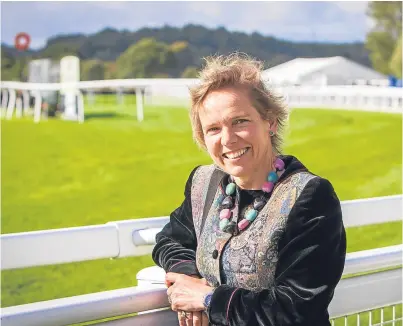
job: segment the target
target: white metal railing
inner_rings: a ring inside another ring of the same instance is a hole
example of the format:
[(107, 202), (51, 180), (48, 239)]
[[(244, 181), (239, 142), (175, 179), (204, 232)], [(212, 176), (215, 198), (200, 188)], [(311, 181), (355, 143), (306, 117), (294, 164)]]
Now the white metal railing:
[(380, 112), (391, 113), (403, 113), (403, 92), (402, 88), (388, 87), (360, 86), (328, 86), (324, 87), (302, 86), (296, 87), (286, 87), (277, 89), (278, 92), (286, 97), (288, 105), (293, 108), (328, 108), (360, 110)]
[[(34, 112), (35, 122), (39, 122), (41, 114), (41, 106), (36, 104), (42, 100), (40, 93), (42, 91), (60, 91), (66, 89), (70, 89), (77, 90), (77, 95), (79, 99), (79, 121), (82, 122), (84, 118), (84, 110), (82, 96), (82, 91), (93, 91), (99, 89), (114, 89), (117, 91), (124, 89), (131, 89), (135, 90), (136, 96), (137, 118), (141, 122), (144, 117), (144, 109), (143, 90), (148, 89), (150, 93), (163, 91), (164, 95), (170, 89), (180, 89), (179, 94), (175, 92), (177, 98), (181, 98), (183, 93), (188, 98), (188, 87), (194, 85), (199, 80), (195, 79), (168, 78), (164, 79), (126, 79), (106, 80), (84, 81), (65, 83), (33, 83), (6, 81), (0, 83), (0, 87), (2, 90), (3, 96), (1, 116), (11, 120), (16, 107), (16, 98), (12, 96), (17, 90), (24, 91), (30, 91), (36, 94)], [(24, 113), (28, 108), (30, 103), (24, 103)]]
[[(144, 255), (150, 253), (155, 242), (155, 236), (168, 221), (169, 217), (160, 217), (111, 222), (100, 225), (49, 230), (15, 233), (0, 236), (2, 250), (1, 265), (2, 270), (9, 269), (84, 261), (105, 258), (118, 258)], [(29, 252), (25, 248), (30, 248)]]
[[(153, 104), (162, 103), (169, 105), (173, 104), (172, 100), (186, 105), (190, 103), (189, 87), (197, 84), (198, 79), (167, 78), (169, 79), (131, 79), (84, 81), (69, 83), (29, 83), (5, 81), (0, 83), (3, 97), (2, 106), (2, 116), (11, 119), (17, 107), (17, 99), (15, 95), (16, 90), (35, 92), (36, 96), (35, 103), (41, 101), (40, 91), (59, 91), (65, 89), (76, 89), (81, 103), (82, 101), (82, 91), (91, 92), (101, 89), (113, 89), (118, 93), (123, 89), (134, 89), (136, 94), (137, 120), (142, 121), (144, 117), (144, 109), (143, 92), (147, 91), (149, 101)], [(315, 108), (328, 108), (349, 109), (395, 113), (403, 113), (403, 102), (402, 89), (394, 87), (382, 87), (358, 85), (342, 85), (338, 86), (298, 86), (274, 87), (275, 91), (284, 96), (289, 107), (294, 108), (302, 107)], [(35, 105), (35, 122), (39, 122), (41, 111), (40, 105)], [(29, 103), (24, 101), (22, 105), (24, 113), (28, 108)], [(82, 122), (83, 113), (79, 116)], [(80, 112), (85, 109), (79, 107)]]
[(368, 326), (382, 326), (386, 325), (391, 326), (401, 326), (403, 318), (402, 317), (398, 310), (400, 306), (401, 310), (402, 304), (391, 304), (377, 309), (367, 309), (354, 314), (347, 315), (336, 318), (331, 320), (331, 326), (354, 325), (359, 326), (363, 325)]
[[(158, 267), (151, 267), (141, 271), (137, 274), (138, 286), (134, 287), (71, 297), (10, 307), (1, 309), (2, 326), (59, 326), (91, 321), (141, 312), (149, 313), (121, 320), (100, 323), (110, 325), (161, 325), (162, 320), (164, 325), (177, 325), (176, 315), (169, 310), (154, 312), (154, 310), (169, 307), (166, 294), (166, 289), (163, 282), (165, 272)], [(401, 288), (402, 280), (401, 269), (393, 269), (376, 273), (342, 279), (336, 289), (334, 297), (329, 308), (329, 312), (332, 318), (356, 313), (364, 310), (373, 309), (401, 302), (402, 294)], [(351, 273), (357, 273), (368, 271), (369, 264), (364, 264), (362, 270), (357, 262), (357, 255), (363, 261), (371, 261), (371, 270), (401, 265), (403, 246), (399, 245), (385, 248), (365, 251), (347, 255), (345, 276)]]
[[(106, 258), (115, 258), (142, 255), (150, 253), (155, 243), (155, 236), (168, 221), (169, 216), (112, 222), (102, 225), (1, 235), (2, 259), (1, 270)], [(109, 317), (124, 316), (133, 313), (142, 313), (136, 316), (112, 321), (99, 322), (100, 324), (121, 326), (126, 325), (159, 325), (163, 319), (163, 325), (177, 325), (177, 315), (167, 308), (166, 290), (163, 281), (165, 272), (160, 268), (155, 266), (144, 269), (137, 274), (138, 286), (134, 287), (65, 298), (10, 307), (0, 309), (2, 326), (36, 326), (58, 326), (104, 319)], [(402, 299), (402, 275), (401, 270), (403, 245), (400, 245), (352, 253), (348, 253), (343, 275), (352, 277), (343, 278), (336, 289), (335, 295), (329, 309), (330, 315), (334, 318), (381, 307), (401, 303)], [(363, 199), (342, 202), (343, 219), (346, 227), (381, 223), (401, 220), (402, 216), (401, 209), (403, 201), (403, 195)], [(360, 273), (371, 273), (355, 276)], [(379, 271), (386, 268), (394, 269)], [(26, 247), (30, 248), (28, 255)]]
[[(118, 258), (143, 255), (150, 253), (155, 243), (155, 236), (169, 220), (169, 216), (163, 217), (136, 219), (111, 222), (101, 225), (68, 228), (7, 234), (0, 236), (2, 250), (1, 265), (1, 270), (82, 261), (106, 258)], [(345, 201), (341, 203), (344, 225), (348, 227), (367, 225), (402, 220), (401, 208), (403, 204), (403, 195), (391, 196)], [(29, 252), (25, 248), (30, 248)]]

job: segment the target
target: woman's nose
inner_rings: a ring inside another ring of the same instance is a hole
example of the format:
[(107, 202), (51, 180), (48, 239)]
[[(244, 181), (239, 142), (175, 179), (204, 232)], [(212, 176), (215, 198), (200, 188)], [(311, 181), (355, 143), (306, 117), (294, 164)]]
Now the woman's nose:
[(232, 130), (231, 128), (223, 128), (221, 134), (221, 144), (224, 146), (235, 143), (236, 141), (236, 135)]

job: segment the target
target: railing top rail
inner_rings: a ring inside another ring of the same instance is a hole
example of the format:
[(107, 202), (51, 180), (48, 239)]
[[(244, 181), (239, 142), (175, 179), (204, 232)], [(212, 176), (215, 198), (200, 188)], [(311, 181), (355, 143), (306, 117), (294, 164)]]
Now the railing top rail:
[[(148, 218), (110, 222), (100, 225), (16, 233), (1, 235), (0, 239), (2, 248), (1, 269), (8, 269), (83, 261), (106, 258), (117, 258), (149, 254), (155, 244), (155, 236), (168, 221), (170, 217), (164, 217)], [(357, 226), (402, 220), (401, 208), (403, 200), (403, 195), (398, 195), (379, 198), (362, 199), (342, 202), (343, 219), (346, 227)], [(32, 248), (28, 253), (27, 247)]]
[[(2, 255), (2, 268), (13, 268), (112, 257), (122, 257), (149, 253), (155, 242), (155, 235), (168, 221), (170, 217), (159, 217), (112, 222), (100, 225), (1, 235)], [(138, 287), (109, 291), (6, 308), (1, 309), (2, 324), (7, 326), (40, 325), (61, 325), (100, 319), (137, 312), (167, 307), (165, 288), (162, 283), (163, 273), (155, 272), (151, 273), (146, 269), (137, 274), (138, 284), (147, 283), (148, 289)], [(357, 280), (357, 284), (348, 278), (342, 281), (330, 311), (334, 315), (347, 311), (342, 296), (353, 296), (354, 291), (366, 293), (364, 297), (350, 303), (348, 309), (364, 308), (364, 304), (373, 305), (384, 303), (398, 302), (397, 297), (401, 297), (401, 291), (395, 290), (401, 288), (401, 270), (391, 270), (353, 279)], [(401, 219), (402, 194), (388, 197), (353, 200), (342, 202), (342, 208), (346, 226), (363, 225)], [(344, 275), (348, 275), (401, 266), (402, 262), (403, 245), (368, 250), (347, 254)], [(32, 249), (27, 256), (27, 246)], [(147, 276), (143, 275), (147, 270)]]
[(112, 88), (139, 87), (143, 88), (149, 86), (191, 86), (197, 83), (197, 79), (170, 78), (154, 79), (118, 79), (104, 80), (84, 81), (65, 83), (31, 83), (21, 82), (5, 81), (0, 84), (2, 88), (18, 89), (54, 90), (59, 90), (63, 88), (97, 89), (108, 88)]
[[(1, 308), (1, 320), (3, 326), (58, 326), (96, 320), (138, 312), (141, 312), (168, 307), (165, 284), (145, 283), (141, 286), (89, 294), (53, 300), (5, 308)], [(330, 315), (334, 317), (377, 307), (384, 305), (401, 302), (401, 284), (402, 278), (401, 269), (396, 269), (346, 279), (342, 279), (336, 290), (334, 298), (329, 308)], [(399, 248), (401, 256), (402, 246), (383, 248), (383, 252), (395, 252)], [(361, 252), (361, 259), (365, 259), (371, 252)], [(380, 256), (382, 252), (378, 251), (376, 255)]]
[[(35, 83), (12, 81), (1, 81), (0, 87), (3, 88), (26, 90), (58, 90), (68, 88), (90, 89), (113, 88), (123, 88), (128, 87), (132, 88), (154, 86), (192, 86), (198, 83), (199, 79), (185, 78), (159, 78), (145, 79), (140, 78), (136, 79), (119, 79), (84, 81), (65, 83)], [(300, 86), (272, 86), (278, 91), (295, 93), (302, 92), (316, 92), (320, 94), (328, 93), (346, 95), (352, 94), (359, 95), (384, 96), (382, 95), (402, 97), (401, 92), (401, 88), (393, 87), (383, 87), (367, 85), (332, 85), (316, 86), (302, 85)]]
[(1, 324), (20, 326), (27, 325), (50, 326), (72, 324), (117, 316), (135, 312), (139, 312), (167, 307), (166, 289), (160, 288), (145, 289), (137, 287), (132, 287), (115, 290), (88, 294), (22, 305), (4, 308), (1, 309)]

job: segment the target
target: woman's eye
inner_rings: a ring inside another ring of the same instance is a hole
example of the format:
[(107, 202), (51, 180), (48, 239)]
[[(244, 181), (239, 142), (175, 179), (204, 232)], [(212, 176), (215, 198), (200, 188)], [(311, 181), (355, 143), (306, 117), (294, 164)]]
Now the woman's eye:
[(235, 124), (239, 124), (249, 121), (245, 119), (237, 119), (235, 122)]
[(210, 128), (206, 131), (209, 132), (214, 132), (219, 130), (219, 128), (215, 127), (211, 127), (213, 128)]

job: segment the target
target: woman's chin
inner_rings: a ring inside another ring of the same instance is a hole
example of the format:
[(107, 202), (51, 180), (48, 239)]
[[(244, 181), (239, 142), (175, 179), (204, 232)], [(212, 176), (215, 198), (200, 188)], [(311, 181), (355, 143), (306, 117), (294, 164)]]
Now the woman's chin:
[(247, 170), (245, 166), (241, 165), (233, 164), (225, 164), (224, 170), (229, 174), (235, 177), (242, 177), (246, 175), (247, 174)]

